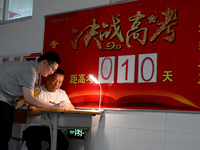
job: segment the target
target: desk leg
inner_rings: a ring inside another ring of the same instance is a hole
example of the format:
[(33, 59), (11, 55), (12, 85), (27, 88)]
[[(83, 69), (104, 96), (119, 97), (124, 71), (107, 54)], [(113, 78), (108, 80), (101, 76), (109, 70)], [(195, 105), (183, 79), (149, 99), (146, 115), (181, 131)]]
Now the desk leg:
[(54, 119), (53, 125), (52, 129), (53, 127), (53, 132), (52, 135), (53, 133), (52, 137), (51, 146), (51, 150), (56, 150), (57, 144), (57, 133), (58, 125), (57, 127), (58, 119), (58, 113), (54, 113), (53, 116), (53, 121)]

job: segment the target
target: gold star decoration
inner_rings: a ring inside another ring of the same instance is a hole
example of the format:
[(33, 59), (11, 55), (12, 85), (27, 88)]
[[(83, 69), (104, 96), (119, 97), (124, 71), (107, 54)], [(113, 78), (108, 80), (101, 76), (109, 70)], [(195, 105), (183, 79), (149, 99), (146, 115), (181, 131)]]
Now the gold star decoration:
[(149, 22), (149, 24), (154, 23), (156, 23), (157, 17), (153, 15), (150, 15), (152, 16), (148, 18)]

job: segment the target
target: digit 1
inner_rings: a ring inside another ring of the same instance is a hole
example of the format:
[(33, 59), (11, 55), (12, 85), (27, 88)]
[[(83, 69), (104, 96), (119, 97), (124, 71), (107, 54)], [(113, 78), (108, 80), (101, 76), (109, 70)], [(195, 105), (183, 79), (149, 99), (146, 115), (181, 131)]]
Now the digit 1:
[(128, 58), (122, 65), (123, 68), (125, 66), (126, 67), (125, 70), (125, 80), (128, 80)]

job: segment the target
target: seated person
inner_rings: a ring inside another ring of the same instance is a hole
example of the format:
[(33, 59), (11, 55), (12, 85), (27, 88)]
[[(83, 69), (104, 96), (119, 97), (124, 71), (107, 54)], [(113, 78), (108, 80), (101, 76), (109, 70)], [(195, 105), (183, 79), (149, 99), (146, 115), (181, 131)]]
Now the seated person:
[[(23, 138), (26, 143), (28, 150), (41, 150), (42, 148), (42, 144), (41, 146), (42, 140), (48, 142), (51, 146), (50, 141), (51, 143), (50, 132), (49, 127), (43, 126), (41, 126), (41, 112), (37, 111), (30, 110), (36, 107), (30, 106), (28, 108), (27, 126), (29, 126), (24, 130), (23, 134)], [(74, 107), (71, 103), (65, 91), (61, 89), (60, 88), (63, 82), (65, 76), (64, 72), (60, 69), (57, 69), (55, 73), (47, 77), (47, 81), (46, 84), (41, 86), (41, 91), (37, 96), (38, 98), (47, 102), (54, 103), (62, 103), (63, 106), (65, 110), (70, 110), (74, 109)], [(59, 130), (58, 129), (57, 144), (57, 150), (67, 150), (69, 146), (68, 140), (66, 138), (63, 133)]]

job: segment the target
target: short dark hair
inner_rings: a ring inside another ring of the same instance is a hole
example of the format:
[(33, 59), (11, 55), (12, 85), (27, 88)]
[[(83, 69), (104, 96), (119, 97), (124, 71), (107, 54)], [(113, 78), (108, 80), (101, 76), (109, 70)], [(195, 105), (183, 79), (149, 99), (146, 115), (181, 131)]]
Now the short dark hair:
[(65, 76), (65, 72), (62, 70), (58, 68), (54, 73), (55, 74), (59, 74)]
[(40, 56), (37, 61), (38, 63), (44, 60), (47, 60), (49, 64), (53, 64), (55, 61), (59, 66), (61, 62), (60, 63), (60, 58), (58, 54), (56, 52), (50, 51), (48, 52), (47, 52)]

